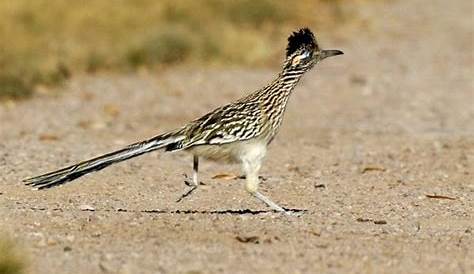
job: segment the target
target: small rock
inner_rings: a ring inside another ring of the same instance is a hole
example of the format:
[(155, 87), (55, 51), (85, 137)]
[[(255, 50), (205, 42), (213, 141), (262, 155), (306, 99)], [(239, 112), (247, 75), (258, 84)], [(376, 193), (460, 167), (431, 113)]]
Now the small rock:
[(352, 84), (363, 86), (367, 84), (367, 78), (361, 75), (352, 75), (350, 78), (351, 83), (354, 83)]
[(69, 246), (65, 246), (63, 249), (64, 252), (68, 252), (72, 251), (72, 248)]
[(380, 172), (386, 171), (386, 168), (382, 167), (383, 166), (373, 165), (366, 165), (368, 166), (364, 166), (361, 170), (362, 175), (363, 174), (371, 171), (382, 171)]
[(74, 242), (75, 238), (75, 236), (73, 235), (68, 235), (66, 238), (66, 240), (70, 242)]
[(237, 236), (235, 237), (239, 242), (246, 243), (252, 243), (256, 244), (260, 243), (259, 237), (257, 236), (248, 236), (250, 237), (244, 236)]
[(57, 135), (51, 134), (43, 134), (39, 135), (39, 140), (42, 141), (56, 141), (60, 139)]
[(80, 205), (79, 208), (80, 210), (85, 211), (95, 211), (95, 208), (89, 205), (83, 204), (85, 205)]
[(371, 219), (367, 218), (360, 217), (356, 219), (356, 221), (361, 222), (366, 222), (373, 221)]
[(50, 238), (49, 238), (46, 243), (47, 243), (48, 246), (53, 246), (59, 243), (54, 239)]
[(88, 120), (82, 120), (78, 122), (77, 125), (78, 126), (83, 129), (88, 129), (92, 127), (90, 126), (94, 123), (92, 121)]
[(321, 236), (321, 232), (315, 231), (309, 231), (309, 233), (315, 236), (320, 237)]
[(94, 232), (91, 236), (96, 238), (101, 236), (101, 232), (99, 231), (95, 231), (97, 232)]
[(387, 221), (383, 220), (377, 220), (373, 222), (375, 223), (373, 224), (382, 225), (387, 224)]

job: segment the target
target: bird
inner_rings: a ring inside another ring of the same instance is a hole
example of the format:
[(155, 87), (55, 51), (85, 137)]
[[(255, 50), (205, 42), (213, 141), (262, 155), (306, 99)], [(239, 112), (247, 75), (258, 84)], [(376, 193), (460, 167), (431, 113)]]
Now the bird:
[(259, 191), (259, 172), (266, 154), (268, 145), (273, 141), (281, 126), (288, 101), (292, 92), (304, 74), (309, 71), (317, 64), (326, 58), (343, 54), (342, 50), (325, 50), (320, 48), (313, 32), (309, 28), (305, 27), (292, 32), (288, 38), (285, 57), (281, 70), (275, 78), (266, 86), (230, 103), (217, 108), (201, 117), (190, 122), (174, 130), (160, 134), (148, 139), (131, 144), (121, 149), (41, 175), (22, 180), (28, 185), (40, 189), (46, 189), (64, 184), (87, 174), (101, 170), (115, 163), (121, 162), (159, 149), (168, 152), (187, 151), (193, 156), (193, 176), (185, 180), (186, 189), (177, 202), (188, 196), (200, 186), (198, 179), (199, 162), (201, 158), (221, 163), (239, 163), (245, 176), (245, 187), (246, 191), (269, 207), (273, 211), (290, 214), (290, 210), (284, 208), (273, 201)]

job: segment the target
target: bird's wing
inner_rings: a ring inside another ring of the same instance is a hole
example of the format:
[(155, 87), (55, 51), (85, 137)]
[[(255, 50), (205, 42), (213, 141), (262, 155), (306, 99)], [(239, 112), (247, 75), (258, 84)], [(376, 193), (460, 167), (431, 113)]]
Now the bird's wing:
[(224, 144), (238, 141), (242, 141), (254, 138), (262, 134), (265, 130), (263, 126), (265, 117), (258, 102), (239, 102), (238, 102), (219, 108), (188, 124), (186, 132), (186, 137), (183, 141), (183, 148), (191, 146), (210, 144)]

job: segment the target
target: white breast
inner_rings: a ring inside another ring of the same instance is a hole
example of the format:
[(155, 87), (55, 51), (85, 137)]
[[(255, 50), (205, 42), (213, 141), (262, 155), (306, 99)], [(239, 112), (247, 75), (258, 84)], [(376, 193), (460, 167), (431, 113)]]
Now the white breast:
[(258, 140), (251, 140), (218, 145), (202, 145), (193, 147), (187, 150), (195, 155), (211, 160), (216, 161), (221, 161), (235, 163), (242, 163), (246, 161), (256, 161), (260, 162), (264, 157), (266, 153), (266, 140), (256, 139)]

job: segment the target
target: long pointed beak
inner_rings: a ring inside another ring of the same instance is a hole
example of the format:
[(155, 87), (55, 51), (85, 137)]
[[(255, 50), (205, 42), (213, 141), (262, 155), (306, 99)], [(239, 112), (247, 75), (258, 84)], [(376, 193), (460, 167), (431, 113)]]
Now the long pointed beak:
[(326, 58), (329, 57), (333, 56), (345, 54), (342, 51), (338, 50), (322, 50), (321, 55), (321, 60)]

